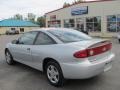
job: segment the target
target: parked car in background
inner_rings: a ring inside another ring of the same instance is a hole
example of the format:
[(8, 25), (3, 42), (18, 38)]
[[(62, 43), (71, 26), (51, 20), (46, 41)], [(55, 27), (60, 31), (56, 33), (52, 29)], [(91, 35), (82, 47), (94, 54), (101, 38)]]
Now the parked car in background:
[(19, 30), (7, 30), (6, 33), (6, 35), (10, 35), (19, 34)]
[(36, 30), (25, 33), (19, 38), (6, 45), (5, 52), (6, 62), (10, 65), (14, 64), (16, 61), (30, 66), (41, 71), (45, 72), (47, 78), (50, 83), (51, 84), (55, 86), (60, 86), (64, 84), (65, 79), (85, 79), (97, 76), (98, 75), (111, 69), (112, 65), (112, 62), (114, 55), (111, 50), (112, 46), (111, 42), (109, 40), (95, 39), (83, 33), (76, 30), (61, 28), (48, 28), (44, 29)]

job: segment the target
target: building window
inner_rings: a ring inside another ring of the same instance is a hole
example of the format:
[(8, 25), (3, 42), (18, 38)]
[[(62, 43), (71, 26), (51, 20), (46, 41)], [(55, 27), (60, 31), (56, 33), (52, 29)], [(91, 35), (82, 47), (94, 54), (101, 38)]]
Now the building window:
[(99, 17), (92, 17), (86, 18), (86, 30), (88, 30), (90, 32), (100, 32), (101, 30), (101, 17), (97, 16)]
[(57, 20), (53, 21), (48, 21), (48, 27), (61, 27), (61, 21), (60, 20)]
[(120, 15), (117, 15), (117, 32), (119, 32), (120, 30)]
[(111, 16), (107, 16), (107, 30), (110, 32), (116, 32), (120, 31), (120, 15), (109, 15)]
[(24, 32), (24, 28), (20, 28), (20, 32)]
[(74, 19), (68, 19), (64, 20), (64, 27), (67, 28), (74, 28), (75, 27), (75, 23)]

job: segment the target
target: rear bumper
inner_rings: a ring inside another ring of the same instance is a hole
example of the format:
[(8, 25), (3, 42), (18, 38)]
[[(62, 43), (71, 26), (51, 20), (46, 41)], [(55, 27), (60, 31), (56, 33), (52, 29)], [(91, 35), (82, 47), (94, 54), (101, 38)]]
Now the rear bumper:
[(112, 64), (111, 64), (113, 59), (115, 55), (113, 54), (111, 54), (111, 55), (103, 60), (100, 61), (102, 62), (91, 63), (90, 61), (86, 60), (87, 61), (80, 63), (82, 62), (78, 63), (79, 62), (73, 63), (62, 63), (61, 66), (63, 73), (64, 77), (67, 79), (85, 79), (93, 77), (109, 70), (112, 68)]

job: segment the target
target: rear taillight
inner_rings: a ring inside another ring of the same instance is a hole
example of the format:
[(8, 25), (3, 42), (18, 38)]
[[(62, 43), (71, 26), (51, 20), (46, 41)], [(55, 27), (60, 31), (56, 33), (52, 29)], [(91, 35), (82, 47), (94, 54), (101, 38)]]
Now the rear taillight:
[(79, 58), (84, 58), (88, 57), (88, 55), (87, 50), (81, 50), (83, 51), (79, 51), (74, 54), (74, 57)]
[(89, 48), (85, 50), (79, 51), (74, 54), (74, 57), (79, 58), (87, 58), (88, 57), (97, 55), (108, 51), (112, 48), (112, 44), (110, 43), (102, 46), (91, 48)]

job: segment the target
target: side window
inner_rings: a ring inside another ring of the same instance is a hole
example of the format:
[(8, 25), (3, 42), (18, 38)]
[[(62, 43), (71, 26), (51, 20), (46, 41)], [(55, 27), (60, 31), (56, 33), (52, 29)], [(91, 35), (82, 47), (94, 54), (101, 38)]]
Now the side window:
[(47, 45), (56, 44), (56, 42), (51, 38), (47, 35), (41, 32), (40, 32), (36, 40), (35, 45)]
[(20, 32), (24, 32), (24, 28), (20, 28)]
[(19, 40), (19, 44), (30, 45), (32, 45), (35, 39), (38, 32), (27, 32), (29, 33), (25, 33)]

